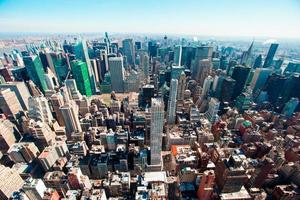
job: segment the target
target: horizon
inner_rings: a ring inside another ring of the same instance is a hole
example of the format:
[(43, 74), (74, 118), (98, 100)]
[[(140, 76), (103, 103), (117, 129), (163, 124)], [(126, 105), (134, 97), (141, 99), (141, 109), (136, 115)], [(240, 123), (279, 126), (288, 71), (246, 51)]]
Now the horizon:
[[(10, 1), (6, 0), (0, 0), (0, 26), (2, 27), (0, 33), (44, 33), (49, 34), (98, 33), (107, 32), (111, 33), (140, 34), (163, 34), (220, 37), (240, 37), (257, 38), (300, 39), (300, 23), (298, 19), (300, 18), (300, 1), (294, 0), (280, 0), (263, 2), (258, 0), (246, 1), (231, 0), (230, 2), (225, 0), (214, 0), (209, 2), (193, 0), (186, 2), (178, 0), (173, 1), (167, 0), (160, 2), (158, 0), (141, 2), (134, 0), (121, 1), (117, 0), (108, 2), (91, 0), (87, 1), (80, 0), (76, 1), (65, 0), (61, 1), (56, 0), (43, 2), (34, 0), (27, 1), (23, 0)], [(46, 9), (51, 12), (45, 12)], [(178, 13), (173, 10), (179, 10)]]

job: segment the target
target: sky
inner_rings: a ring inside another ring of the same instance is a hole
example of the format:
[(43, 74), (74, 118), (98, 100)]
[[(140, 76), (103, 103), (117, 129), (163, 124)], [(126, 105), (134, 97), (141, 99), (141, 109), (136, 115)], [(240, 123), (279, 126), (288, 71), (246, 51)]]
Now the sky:
[(0, 32), (41, 32), (45, 33), (68, 32), (110, 32), (180, 34), (211, 36), (237, 36), (291, 38), (300, 38), (300, 0), (0, 0)]

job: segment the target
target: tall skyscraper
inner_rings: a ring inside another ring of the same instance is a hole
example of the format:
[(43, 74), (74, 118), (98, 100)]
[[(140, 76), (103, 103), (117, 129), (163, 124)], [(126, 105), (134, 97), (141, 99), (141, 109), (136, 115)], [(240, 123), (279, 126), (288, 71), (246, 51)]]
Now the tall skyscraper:
[(273, 73), (274, 74), (269, 75), (269, 77), (266, 83), (266, 85), (265, 90), (266, 90), (268, 95), (268, 99), (271, 103), (275, 103), (282, 94), (284, 89), (285, 84), (287, 80), (287, 76), (286, 78), (285, 76)]
[(35, 120), (36, 121), (40, 121), (44, 123), (51, 124), (53, 120), (53, 118), (51, 110), (49, 106), (48, 100), (44, 97), (40, 96), (42, 97), (30, 97), (29, 100), (29, 104), (28, 117)]
[(248, 67), (250, 57), (251, 57), (253, 46), (254, 42), (253, 41), (247, 51), (243, 52), (241, 59), (241, 62), (239, 62), (243, 65), (247, 65)]
[(162, 142), (162, 138), (164, 122), (164, 103), (162, 99), (158, 98), (152, 98), (151, 101), (151, 118), (150, 137), (151, 159), (151, 165), (161, 165), (161, 158)]
[(251, 69), (251, 68), (240, 65), (238, 65), (234, 67), (233, 72), (231, 77), (236, 81), (235, 87), (233, 93), (232, 99), (234, 99), (239, 95), (240, 95), (243, 90), (249, 74)]
[(0, 85), (0, 89), (8, 88), (15, 93), (23, 109), (24, 110), (28, 110), (28, 99), (30, 96), (30, 94), (27, 87), (26, 86), (24, 82), (9, 82), (1, 84)]
[(79, 119), (78, 113), (78, 109), (76, 104), (72, 101), (69, 102), (71, 103), (63, 105), (60, 109), (63, 117), (67, 135), (68, 138), (71, 138), (71, 134), (74, 132), (80, 132), (82, 131)]
[(172, 79), (170, 85), (170, 91), (168, 103), (168, 123), (170, 124), (174, 124), (176, 119), (176, 106), (177, 98), (176, 100), (177, 95), (178, 81), (177, 79)]
[(212, 64), (210, 60), (207, 59), (203, 59), (199, 61), (199, 63), (197, 71), (196, 79), (199, 83), (202, 86), (206, 77), (210, 74), (212, 68)]
[(124, 86), (125, 74), (125, 70), (123, 66), (123, 58), (121, 57), (112, 57), (110, 58), (109, 59), (109, 66), (111, 77), (111, 86), (113, 91), (121, 93), (122, 92), (124, 92)]
[(76, 101), (77, 100), (81, 100), (82, 98), (82, 96), (77, 88), (77, 85), (75, 80), (73, 79), (67, 79), (65, 82), (66, 90), (67, 88), (67, 93), (71, 100), (72, 99)]
[(186, 76), (184, 72), (182, 72), (179, 77), (178, 82), (178, 87), (177, 96), (177, 100), (184, 100), (184, 95), (186, 84)]
[(64, 122), (63, 117), (61, 112), (60, 107), (64, 105), (64, 103), (63, 96), (59, 93), (55, 93), (57, 94), (53, 94), (50, 98), (51, 103), (53, 110), (55, 114), (55, 117), (60, 126), (64, 126)]
[(181, 64), (182, 56), (182, 47), (181, 45), (177, 45), (176, 47), (175, 45), (174, 52), (174, 64), (178, 66), (182, 65)]
[(209, 92), (211, 87), (214, 80), (211, 76), (209, 76), (205, 78), (204, 83), (202, 89), (201, 96), (202, 98), (207, 96)]
[(259, 89), (262, 89), (267, 81), (267, 80), (269, 76), (272, 72), (272, 69), (261, 68), (257, 68), (257, 70), (256, 68), (251, 82), (250, 85), (254, 93)]
[(125, 57), (126, 56), (128, 64), (131, 65), (135, 65), (135, 48), (134, 43), (132, 39), (126, 39), (122, 41), (123, 49)]
[(214, 123), (218, 118), (218, 114), (220, 103), (216, 98), (211, 98), (209, 102), (209, 106), (207, 111), (206, 114), (207, 119), (212, 123)]
[(272, 65), (275, 54), (279, 45), (280, 44), (272, 43), (267, 54), (266, 58), (264, 62), (263, 68), (271, 67), (271, 65)]
[(24, 64), (25, 64), (28, 75), (30, 79), (31, 80), (37, 85), (42, 92), (44, 92), (48, 89), (47, 86), (45, 78), (45, 72), (42, 65), (41, 60), (36, 56), (26, 56), (24, 57), (23, 58)]
[(262, 55), (261, 54), (257, 56), (255, 60), (253, 65), (253, 69), (259, 68), (262, 67)]
[(222, 102), (231, 102), (231, 101), (233, 94), (236, 83), (236, 81), (230, 77), (226, 77), (226, 78), (220, 80), (220, 85), (221, 83), (220, 89), (220, 93), (219, 97), (220, 96), (219, 100)]
[(76, 83), (81, 94), (89, 97), (92, 95), (92, 91), (90, 81), (88, 69), (88, 67), (86, 63), (81, 61), (72, 61), (71, 65), (72, 71), (73, 76), (76, 81)]
[(141, 67), (144, 73), (145, 79), (147, 80), (149, 79), (149, 75), (150, 71), (149, 73), (150, 68), (149, 57), (146, 53), (144, 54), (142, 54), (141, 57)]
[(89, 78), (90, 83), (90, 87), (93, 93), (96, 91), (96, 84), (94, 71), (93, 71), (90, 59), (89, 57), (87, 44), (85, 40), (83, 40), (76, 43), (74, 50), (75, 48), (75, 52), (76, 58), (81, 60), (86, 63), (87, 71), (87, 75)]
[(16, 119), (22, 109), (21, 105), (15, 93), (8, 88), (6, 89), (1, 89), (0, 92), (0, 107), (3, 113), (8, 117), (12, 119)]
[(195, 60), (199, 60), (206, 59), (211, 60), (212, 58), (213, 51), (213, 47), (207, 46), (199, 46), (201, 47), (197, 47), (195, 54)]

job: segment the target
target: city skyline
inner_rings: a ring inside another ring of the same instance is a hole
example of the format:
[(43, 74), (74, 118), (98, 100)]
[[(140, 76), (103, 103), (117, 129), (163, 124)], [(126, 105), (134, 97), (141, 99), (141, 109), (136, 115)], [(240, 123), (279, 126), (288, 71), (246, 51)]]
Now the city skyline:
[(234, 0), (229, 2), (224, 0), (204, 1), (198, 1), (192, 0), (188, 2), (167, 0), (162, 2), (156, 1), (146, 1), (140, 2), (135, 0), (125, 1), (76, 1), (71, 1), (67, 0), (61, 1), (56, 0), (52, 1), (41, 2), (33, 0), (29, 1), (20, 0), (16, 1), (0, 0), (0, 25), (2, 28), (0, 32), (35, 32), (48, 33), (99, 32), (110, 32), (171, 34), (242, 37), (264, 37), (287, 38), (300, 38), (300, 28), (298, 19), (300, 18), (300, 2), (296, 0), (292, 0), (284, 1), (280, 0), (263, 2), (258, 0), (250, 1), (240, 1)]

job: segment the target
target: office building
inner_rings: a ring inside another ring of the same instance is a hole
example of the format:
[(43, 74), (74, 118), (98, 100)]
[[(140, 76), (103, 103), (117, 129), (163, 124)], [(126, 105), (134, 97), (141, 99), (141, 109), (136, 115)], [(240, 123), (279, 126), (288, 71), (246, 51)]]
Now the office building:
[(38, 156), (39, 152), (38, 148), (36, 146), (33, 142), (18, 142), (20, 143), (16, 143), (11, 146), (7, 153), (9, 157), (13, 162), (18, 163), (29, 163), (31, 162)]
[(32, 80), (34, 84), (38, 86), (39, 89), (43, 92), (44, 92), (48, 89), (47, 86), (45, 78), (45, 72), (43, 68), (43, 66), (39, 57), (35, 56), (25, 56), (27, 57), (23, 57), (24, 64), (25, 64), (28, 75), (30, 79), (31, 80)]
[(0, 119), (0, 150), (2, 153), (6, 153), (6, 152), (12, 145), (18, 141), (18, 139), (17, 137), (19, 133), (17, 127), (13, 123), (6, 119)]
[(15, 93), (18, 100), (21, 105), (23, 110), (28, 110), (28, 99), (30, 96), (30, 94), (27, 87), (26, 86), (24, 82), (8, 82), (0, 84), (0, 89), (4, 89), (8, 88)]
[(180, 66), (181, 65), (182, 55), (182, 47), (181, 45), (177, 45), (176, 47), (175, 45), (174, 52), (174, 65)]
[(283, 109), (282, 114), (287, 117), (291, 117), (295, 111), (295, 110), (297, 107), (299, 103), (299, 99), (297, 98), (291, 98), (285, 105)]
[(209, 102), (209, 104), (207, 112), (205, 113), (208, 120), (213, 124), (218, 118), (218, 113), (220, 105), (220, 102), (215, 98), (211, 98)]
[(89, 97), (92, 95), (92, 91), (89, 74), (88, 67), (88, 66), (85, 62), (79, 61), (72, 61), (71, 63), (71, 67), (74, 80), (75, 79), (78, 89), (82, 95), (85, 95)]
[(186, 76), (184, 72), (181, 72), (181, 73), (178, 80), (178, 85), (177, 96), (177, 100), (184, 100), (184, 94), (186, 86)]
[(168, 123), (170, 124), (174, 124), (176, 119), (176, 110), (177, 96), (178, 80), (176, 79), (172, 79), (170, 85), (170, 91), (168, 103)]
[(150, 137), (151, 159), (151, 165), (161, 165), (161, 158), (162, 142), (162, 138), (164, 122), (164, 103), (162, 99), (156, 98), (152, 98), (151, 101), (151, 118)]
[(280, 44), (272, 43), (269, 49), (263, 65), (263, 68), (267, 68), (272, 66), (274, 57), (276, 52), (279, 45)]
[[(82, 73), (84, 73), (84, 79), (82, 79), (86, 82), (83, 84), (87, 84), (86, 76), (87, 77), (88, 77), (90, 83), (89, 84), (90, 90), (91, 88), (92, 93), (95, 93), (96, 89), (96, 84), (94, 71), (93, 71), (91, 62), (89, 57), (87, 44), (88, 43), (84, 40), (77, 42), (74, 48), (76, 57), (77, 59), (82, 61), (86, 63), (86, 65), (85, 67), (81, 66), (79, 71), (75, 71), (75, 73), (78, 72), (82, 74), (79, 76), (83, 76)], [(73, 70), (72, 68), (72, 73), (74, 73)], [(78, 85), (79, 89), (81, 87)], [(82, 63), (79, 64), (82, 65)], [(80, 89), (78, 90), (82, 91)]]
[(41, 97), (30, 97), (29, 100), (29, 104), (28, 117), (36, 121), (40, 121), (44, 123), (51, 124), (53, 120), (53, 118), (51, 110), (49, 106), (48, 100), (44, 97), (40, 96)]
[(255, 60), (253, 65), (253, 69), (259, 68), (262, 67), (262, 55), (261, 54), (257, 56)]
[(233, 100), (239, 95), (240, 95), (244, 88), (246, 83), (246, 81), (250, 72), (251, 68), (240, 65), (238, 65), (234, 67), (233, 72), (231, 77), (236, 81), (236, 82), (232, 96), (232, 100)]
[(209, 93), (213, 82), (213, 78), (210, 76), (209, 76), (205, 78), (204, 83), (202, 89), (201, 96), (202, 98), (207, 97), (207, 96)]
[(42, 179), (37, 179), (29, 178), (27, 179), (26, 179), (24, 184), (22, 188), (22, 189), (30, 200), (42, 200), (44, 196), (44, 194), (47, 188), (46, 187)]
[(50, 101), (54, 112), (55, 114), (55, 118), (59, 124), (60, 126), (64, 126), (64, 122), (63, 117), (61, 112), (60, 107), (64, 105), (64, 103), (63, 96), (59, 93), (55, 93), (57, 94), (54, 94), (50, 97)]
[(261, 90), (265, 85), (269, 76), (272, 72), (272, 69), (260, 68), (256, 68), (253, 77), (251, 81), (250, 86), (252, 88), (253, 92), (256, 92), (257, 90)]
[(8, 88), (6, 89), (1, 89), (0, 92), (0, 107), (3, 113), (4, 114), (8, 117), (12, 119), (17, 119), (19, 115), (20, 111), (22, 111), (22, 107), (15, 93), (16, 92), (10, 91), (12, 90)]
[(125, 74), (125, 70), (123, 66), (123, 58), (121, 57), (113, 57), (109, 58), (109, 66), (111, 77), (111, 83), (112, 91), (114, 91), (118, 93), (120, 93), (124, 92), (124, 86)]
[(76, 106), (73, 101), (68, 104), (66, 104), (61, 107), (60, 108), (64, 120), (65, 128), (66, 126), (66, 131), (68, 138), (70, 138), (72, 133), (76, 132), (74, 133), (80, 132), (82, 131), (79, 120), (77, 104)]
[(124, 55), (126, 56), (128, 64), (132, 66), (136, 65), (135, 64), (135, 48), (134, 43), (132, 39), (126, 39), (122, 41)]
[(12, 196), (15, 191), (17, 191), (22, 188), (22, 187), (24, 183), (23, 179), (21, 177), (18, 172), (13, 169), (3, 166), (5, 165), (0, 165), (0, 180), (3, 180), (1, 181), (0, 182), (0, 199), (7, 200)]

